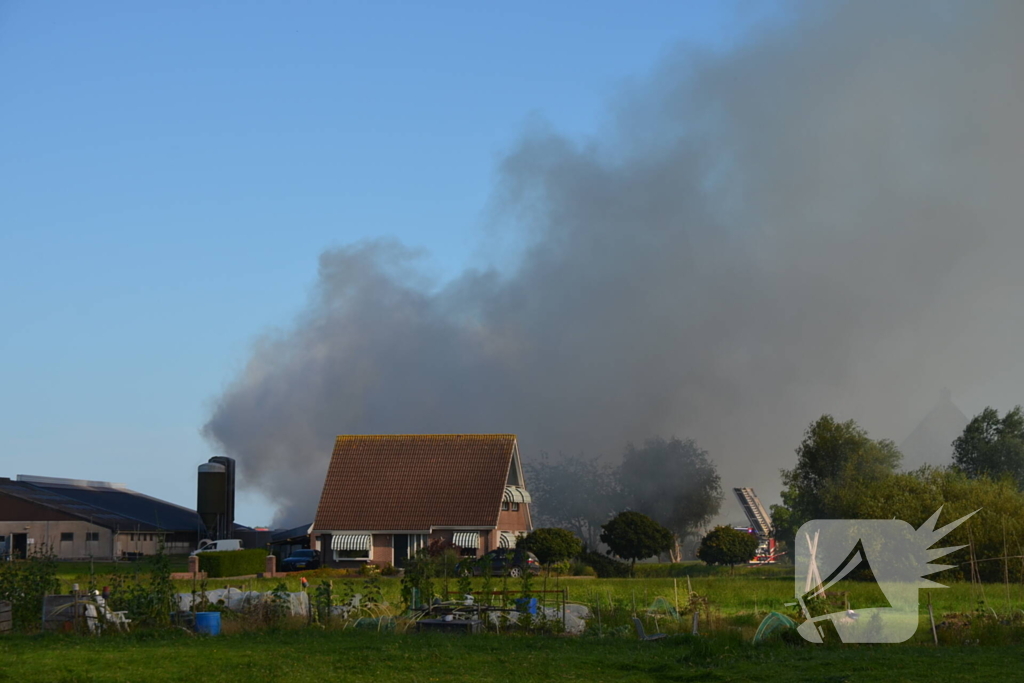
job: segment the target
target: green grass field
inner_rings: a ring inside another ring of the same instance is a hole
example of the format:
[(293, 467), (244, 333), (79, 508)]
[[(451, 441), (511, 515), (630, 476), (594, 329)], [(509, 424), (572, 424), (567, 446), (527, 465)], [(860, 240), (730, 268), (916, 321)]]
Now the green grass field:
[(769, 680), (850, 682), (1019, 680), (1024, 652), (1019, 646), (986, 646), (936, 647), (920, 645), (822, 646), (774, 644), (754, 647), (728, 635), (703, 638), (680, 636), (648, 644), (624, 638), (589, 638), (466, 636), (423, 634), (380, 634), (358, 630), (328, 631), (305, 629), (206, 638), (170, 632), (96, 638), (48, 635), (0, 637), (0, 681), (63, 683), (111, 682), (226, 681), (454, 681), (764, 681)]
[[(713, 610), (722, 615), (763, 615), (771, 611), (787, 612), (786, 603), (794, 602), (794, 587), (791, 568), (737, 568), (735, 572), (721, 571), (709, 574), (703, 565), (694, 564), (689, 582), (695, 592), (707, 597)], [(658, 598), (683, 608), (687, 600), (687, 577), (665, 578), (603, 579), (552, 576), (548, 579), (542, 575), (533, 579), (533, 590), (567, 588), (571, 601), (586, 604), (593, 609), (626, 609), (642, 611)], [(922, 592), (921, 614), (927, 614), (926, 599), (930, 592), (936, 615), (973, 612), (978, 609), (993, 610), (1000, 615), (1014, 613), (1024, 615), (1024, 585), (983, 584), (974, 586), (968, 581), (949, 582), (949, 587)], [(280, 578), (264, 579), (209, 579), (207, 589), (233, 587), (266, 592), (284, 583), (290, 591), (300, 591), (300, 574), (291, 574)], [(123, 563), (97, 563), (93, 568), (97, 585), (103, 586), (104, 578), (115, 572), (128, 575), (147, 572), (146, 562)], [(87, 563), (60, 563), (59, 575), (65, 589), (69, 590), (72, 582), (84, 587), (90, 582), (90, 569)], [(400, 601), (400, 580), (383, 576), (379, 581), (386, 601), (396, 603)], [(494, 577), (492, 589), (518, 590), (522, 585), (519, 580)], [(329, 579), (336, 584), (346, 584), (357, 594), (365, 579), (353, 576)], [(849, 588), (852, 602), (856, 603), (859, 594), (872, 590), (871, 584), (852, 582), (844, 587)], [(179, 581), (175, 583), (180, 592), (190, 592), (194, 587), (192, 581)], [(311, 588), (323, 579), (314, 573), (308, 578)], [(473, 579), (474, 590), (482, 589), (482, 578)], [(449, 580), (448, 590), (458, 590), (455, 578)], [(434, 579), (435, 589), (441, 591), (443, 579)]]
[[(785, 567), (709, 571), (700, 565), (673, 568), (676, 578), (595, 579), (539, 576), (531, 581), (534, 590), (567, 588), (570, 601), (588, 605), (594, 613), (585, 636), (521, 635), (457, 636), (413, 633), (407, 620), (397, 633), (311, 626), (296, 618), (268, 630), (233, 614), (224, 614), (224, 634), (215, 638), (192, 635), (180, 629), (146, 630), (96, 637), (67, 634), (15, 635), (0, 638), (0, 681), (216, 681), (259, 680), (543, 681), (552, 680), (625, 681), (752, 681), (779, 678), (789, 681), (962, 681), (1019, 679), (1024, 659), (1024, 585), (952, 583), (949, 588), (922, 592), (921, 626), (911, 642), (895, 645), (810, 645), (797, 639), (752, 645), (752, 635), (767, 612), (776, 611), (795, 615), (793, 577)], [(147, 563), (108, 565), (62, 562), (59, 575), (63, 586), (100, 584), (113, 573), (146, 576)], [(282, 578), (208, 580), (207, 589), (230, 586), (267, 592), (283, 582), (289, 590), (300, 590), (299, 574)], [(688, 587), (708, 600), (709, 609), (702, 612), (700, 637), (689, 636)], [(399, 613), (401, 581), (395, 577), (378, 579), (385, 600)], [(665, 641), (638, 642), (631, 623), (635, 613), (649, 630), (671, 634)], [(358, 593), (365, 589), (365, 577), (331, 577), (337, 593)], [(926, 611), (929, 593), (938, 622), (940, 646), (934, 645)], [(493, 578), (491, 589), (520, 591), (522, 580)], [(871, 583), (846, 585), (853, 604), (873, 588)], [(180, 592), (192, 591), (192, 581), (179, 581), (175, 585)], [(324, 579), (323, 573), (310, 576), (311, 589)], [(445, 580), (436, 578), (433, 589), (442, 591)], [(483, 579), (473, 579), (474, 589), (481, 590)], [(448, 588), (455, 592), (458, 581), (449, 579)], [(671, 614), (678, 603), (680, 616)]]

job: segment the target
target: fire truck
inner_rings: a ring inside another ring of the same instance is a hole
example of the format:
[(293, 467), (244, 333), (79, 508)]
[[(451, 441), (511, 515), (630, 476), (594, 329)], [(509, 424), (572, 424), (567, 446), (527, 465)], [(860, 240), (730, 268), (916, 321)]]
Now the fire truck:
[(750, 564), (772, 564), (777, 562), (778, 557), (774, 535), (774, 528), (770, 516), (758, 498), (753, 488), (733, 488), (734, 492), (749, 522), (749, 527), (741, 530), (758, 536), (759, 543), (756, 553)]

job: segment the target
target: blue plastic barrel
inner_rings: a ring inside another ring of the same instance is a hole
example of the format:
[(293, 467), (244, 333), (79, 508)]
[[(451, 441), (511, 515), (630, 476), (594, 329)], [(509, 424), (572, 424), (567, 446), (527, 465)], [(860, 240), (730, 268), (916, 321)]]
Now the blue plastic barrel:
[(538, 598), (520, 598), (515, 600), (516, 608), (518, 612), (531, 614), (532, 615), (537, 615)]
[(195, 616), (195, 629), (197, 633), (212, 635), (219, 635), (221, 626), (221, 614), (218, 612), (197, 612)]

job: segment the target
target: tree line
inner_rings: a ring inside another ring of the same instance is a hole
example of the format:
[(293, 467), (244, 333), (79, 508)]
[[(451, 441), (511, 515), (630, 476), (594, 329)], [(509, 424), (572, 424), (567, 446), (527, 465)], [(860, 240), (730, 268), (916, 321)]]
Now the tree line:
[(644, 514), (667, 528), (673, 536), (667, 552), (673, 561), (681, 561), (683, 543), (697, 536), (718, 513), (722, 502), (721, 482), (716, 468), (706, 452), (692, 440), (668, 439), (654, 437), (645, 440), (640, 447), (627, 443), (620, 466), (614, 467), (581, 455), (552, 458), (545, 454), (537, 461), (526, 465), (530, 491), (535, 503), (534, 514), (538, 525), (563, 528), (573, 531), (591, 549), (598, 548), (603, 527), (616, 513), (627, 510)]
[[(952, 575), (987, 580), (1024, 579), (1024, 411), (1019, 405), (1002, 416), (992, 407), (975, 416), (951, 446), (952, 456), (949, 464), (905, 471), (900, 468), (902, 455), (891, 440), (873, 439), (854, 421), (841, 422), (825, 414), (810, 424), (796, 450), (796, 466), (782, 470), (782, 504), (771, 507), (778, 542), (791, 549), (799, 526), (812, 519), (902, 519), (917, 527), (941, 507), (940, 525), (981, 509), (972, 519), (944, 539), (944, 545), (968, 546), (945, 559)], [(572, 530), (591, 550), (609, 539), (608, 522), (621, 510), (642, 513), (672, 533), (667, 549), (672, 561), (680, 561), (683, 542), (705, 538), (699, 556), (708, 563), (733, 564), (738, 555), (752, 554), (756, 543), (721, 527), (705, 535), (708, 523), (718, 514), (722, 499), (721, 482), (713, 461), (694, 441), (653, 437), (638, 448), (629, 443), (617, 468), (583, 456), (552, 458), (545, 456), (527, 467), (538, 524)]]
[(978, 513), (942, 541), (942, 546), (968, 546), (942, 560), (943, 564), (956, 565), (949, 573), (956, 577), (998, 581), (1024, 578), (1024, 414), (1019, 406), (1000, 417), (997, 411), (989, 407), (971, 420), (960, 436), (951, 444), (952, 458), (946, 466), (927, 466), (911, 471), (900, 470), (901, 454), (890, 440), (874, 440), (854, 421), (839, 422), (827, 414), (810, 424), (796, 452), (797, 462), (794, 468), (782, 470), (782, 504), (771, 507), (777, 538), (791, 548), (800, 525), (814, 519), (900, 519), (918, 527), (941, 507), (940, 526), (979, 509)]

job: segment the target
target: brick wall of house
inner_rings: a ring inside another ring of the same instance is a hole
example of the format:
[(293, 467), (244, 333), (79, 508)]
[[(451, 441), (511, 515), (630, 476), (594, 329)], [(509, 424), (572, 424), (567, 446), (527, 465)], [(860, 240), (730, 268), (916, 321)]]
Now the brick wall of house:
[(527, 504), (520, 504), (520, 509), (517, 511), (508, 510), (510, 511), (501, 510), (499, 514), (498, 526), (500, 530), (516, 532), (525, 532), (530, 530), (527, 514)]
[(374, 534), (372, 537), (372, 546), (371, 563), (380, 566), (394, 563), (393, 536), (389, 534)]

